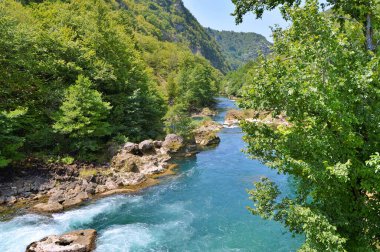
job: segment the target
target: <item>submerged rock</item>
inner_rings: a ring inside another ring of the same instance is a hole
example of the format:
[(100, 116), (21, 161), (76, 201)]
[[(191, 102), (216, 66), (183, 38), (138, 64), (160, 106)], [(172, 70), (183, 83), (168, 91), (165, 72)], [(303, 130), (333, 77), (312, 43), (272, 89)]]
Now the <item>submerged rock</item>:
[(95, 248), (96, 230), (89, 229), (91, 230), (82, 230), (70, 232), (59, 236), (58, 235), (54, 235), (46, 237), (38, 241), (31, 244), (26, 248), (26, 252), (92, 252)]

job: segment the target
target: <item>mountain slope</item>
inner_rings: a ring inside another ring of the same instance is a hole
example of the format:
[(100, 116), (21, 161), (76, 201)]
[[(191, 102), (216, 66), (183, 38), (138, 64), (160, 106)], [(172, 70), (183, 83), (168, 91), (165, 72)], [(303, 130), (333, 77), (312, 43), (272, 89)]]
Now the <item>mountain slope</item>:
[(216, 40), (221, 47), (224, 55), (226, 56), (228, 62), (234, 70), (242, 66), (248, 62), (255, 59), (258, 55), (260, 51), (264, 54), (268, 54), (270, 50), (271, 43), (267, 41), (265, 37), (261, 35), (252, 32), (248, 33), (228, 31), (220, 31), (214, 30), (210, 28), (206, 28), (207, 33)]
[(214, 38), (209, 35), (204, 28), (200, 25), (196, 19), (186, 8), (181, 0), (118, 0), (119, 4), (130, 11), (134, 17), (136, 29), (138, 32), (143, 34), (153, 36), (162, 41), (177, 42), (186, 44), (194, 54), (198, 53), (202, 55), (211, 62), (214, 67), (225, 73), (229, 71), (230, 67), (219, 45)]

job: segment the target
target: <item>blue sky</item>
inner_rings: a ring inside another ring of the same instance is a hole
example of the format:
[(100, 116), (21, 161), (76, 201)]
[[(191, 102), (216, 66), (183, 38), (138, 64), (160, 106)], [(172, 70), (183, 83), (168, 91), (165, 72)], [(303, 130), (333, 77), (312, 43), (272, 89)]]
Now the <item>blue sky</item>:
[(287, 23), (283, 20), (279, 11), (277, 10), (264, 13), (263, 19), (256, 20), (251, 14), (244, 16), (244, 22), (239, 25), (235, 25), (234, 17), (230, 15), (234, 10), (234, 6), (230, 0), (183, 0), (185, 5), (203, 26), (219, 30), (254, 32), (264, 35), (268, 40), (272, 41), (271, 37), (271, 31), (270, 26), (277, 24), (283, 27), (287, 27)]
[[(246, 15), (243, 23), (239, 25), (235, 25), (234, 17), (230, 15), (234, 10), (234, 6), (230, 0), (183, 0), (185, 5), (203, 26), (219, 30), (254, 32), (264, 35), (269, 41), (272, 41), (270, 26), (277, 24), (284, 28), (289, 25), (282, 18), (278, 9), (271, 12), (265, 12), (262, 19), (256, 20), (252, 14)], [(326, 2), (323, 0), (319, 1), (322, 2)]]

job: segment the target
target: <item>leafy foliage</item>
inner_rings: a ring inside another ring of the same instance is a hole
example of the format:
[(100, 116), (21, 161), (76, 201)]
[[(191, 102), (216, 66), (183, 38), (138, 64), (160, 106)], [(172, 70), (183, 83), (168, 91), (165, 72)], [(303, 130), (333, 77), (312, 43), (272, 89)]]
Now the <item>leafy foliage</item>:
[(69, 87), (66, 93), (64, 101), (60, 107), (60, 112), (53, 127), (58, 132), (64, 135), (68, 135), (71, 139), (70, 143), (74, 146), (71, 149), (79, 151), (82, 156), (89, 152), (93, 152), (99, 149), (99, 142), (98, 138), (100, 138), (110, 134), (110, 124), (105, 121), (107, 118), (111, 109), (110, 103), (104, 102), (102, 100), (101, 94), (92, 88), (92, 84), (90, 80), (82, 76), (79, 76), (76, 84)]
[[(379, 15), (380, 5), (380, 0), (353, 0), (349, 1), (343, 0), (326, 0), (328, 6), (330, 6), (334, 14), (333, 17), (343, 25), (345, 20), (347, 19), (346, 15), (360, 23), (363, 24), (362, 30), (366, 36), (367, 49), (372, 51), (376, 50), (377, 45), (373, 42), (379, 39), (379, 33), (374, 34), (374, 30), (378, 31), (380, 23)], [(236, 7), (233, 14), (236, 19), (236, 23), (241, 23), (245, 14), (252, 12), (257, 18), (261, 18), (266, 10), (272, 10), (279, 6), (285, 18), (289, 18), (286, 13), (286, 8), (299, 6), (303, 2), (300, 0), (270, 0), (266, 1), (256, 0), (232, 0)], [(327, 6), (325, 2), (320, 4), (323, 9)]]
[(23, 146), (24, 140), (17, 132), (20, 128), (20, 118), (28, 111), (19, 108), (19, 109), (9, 112), (0, 112), (0, 143), (1, 141), (0, 149), (0, 168), (7, 166), (9, 163), (22, 157), (22, 155), (19, 150)]
[(219, 31), (208, 28), (207, 27), (207, 31), (211, 37), (214, 37), (217, 42), (221, 47), (223, 52), (227, 59), (226, 59), (231, 67), (235, 70), (249, 62), (257, 58), (261, 53), (265, 55), (269, 54), (270, 50), (271, 43), (267, 41), (265, 37), (256, 33), (248, 32)]
[(194, 54), (199, 53), (211, 62), (214, 67), (224, 73), (228, 72), (230, 68), (219, 46), (216, 42), (205, 30), (185, 7), (182, 1), (178, 0), (157, 0), (151, 1), (145, 0), (141, 1), (129, 0), (125, 0), (125, 7), (133, 12), (132, 13), (135, 27), (138, 32), (145, 35), (152, 36), (162, 41), (181, 43), (185, 44)]
[(241, 106), (261, 111), (271, 111), (275, 116), (285, 112), (290, 126), (271, 127), (256, 123), (245, 123), (244, 130), (247, 134), (244, 139), (249, 143), (248, 152), (282, 173), (292, 175), (297, 181), (295, 198), (281, 198), (274, 184), (265, 180), (257, 184), (255, 189), (249, 193), (256, 206), (253, 213), (280, 221), (295, 233), (305, 233), (306, 241), (300, 251), (374, 251), (380, 239), (379, 207), (380, 193), (378, 183), (380, 178), (376, 170), (378, 157), (376, 153), (380, 148), (379, 119), (380, 121), (379, 57), (366, 49), (362, 25), (347, 18), (343, 24), (338, 24), (335, 19), (323, 13), (319, 13), (317, 1), (309, 0), (304, 7), (286, 8), (286, 14), (293, 24), (288, 30), (275, 29), (274, 36), (273, 56), (266, 58), (261, 57), (257, 63), (260, 67), (251, 67), (251, 79), (245, 88)]
[(223, 79), (221, 86), (221, 91), (226, 94), (230, 96), (240, 96), (242, 95), (243, 87), (246, 83), (250, 83), (252, 79), (250, 68), (251, 69), (255, 67), (260, 67), (257, 63), (256, 61), (251, 61), (246, 64), (235, 71), (232, 71), (227, 74)]
[[(222, 74), (200, 55), (194, 55), (190, 49), (192, 45), (201, 46), (205, 52), (210, 48), (222, 70), (227, 69), (215, 41), (210, 39), (204, 30), (197, 32), (202, 28), (184, 7), (182, 3), (141, 1), (72, 0), (68, 1), (21, 1), (5, 0), (0, 2), (0, 111), (14, 111), (21, 107), (27, 109), (26, 113), (15, 120), (11, 120), (4, 114), (1, 120), (6, 126), (0, 136), (13, 138), (14, 147), (8, 144), (12, 151), (1, 150), (2, 165), (6, 165), (12, 160), (18, 159), (18, 153), (24, 153), (28, 155), (69, 155), (83, 160), (92, 159), (106, 149), (107, 142), (128, 139), (132, 141), (161, 137), (165, 130), (164, 117), (170, 106), (182, 103), (177, 92), (186, 83), (179, 84), (179, 75), (185, 76), (185, 62), (195, 62), (186, 66), (195, 74), (204, 71), (211, 76), (206, 80), (198, 78), (192, 82), (204, 95), (205, 103), (210, 104), (216, 91), (216, 78)], [(204, 103), (194, 101), (193, 97), (187, 97), (188, 101), (184, 101), (183, 106), (187, 113)], [(174, 19), (188, 27), (186, 32), (176, 31)], [(200, 94), (187, 91), (187, 96)], [(180, 40), (174, 39), (178, 34), (182, 34)], [(190, 43), (191, 36), (196, 36), (195, 40)], [(189, 36), (188, 29), (195, 29)], [(165, 36), (164, 31), (170, 32), (170, 36)], [(206, 83), (210, 78), (215, 81)], [(197, 37), (199, 32), (203, 38)]]

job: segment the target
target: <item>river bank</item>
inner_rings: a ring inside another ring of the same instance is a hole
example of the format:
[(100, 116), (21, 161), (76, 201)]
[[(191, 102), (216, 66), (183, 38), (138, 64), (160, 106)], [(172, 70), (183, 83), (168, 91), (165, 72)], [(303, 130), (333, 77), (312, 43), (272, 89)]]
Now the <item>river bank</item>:
[[(241, 138), (241, 128), (223, 128), (218, 134), (222, 141), (216, 148), (208, 148), (189, 158), (176, 160), (178, 165), (173, 176), (165, 176), (160, 179), (161, 183), (130, 194), (115, 195), (90, 202), (78, 208), (50, 215), (30, 214), (23, 214), (5, 222), (0, 222), (0, 251), (24, 251), (27, 245), (49, 235), (66, 233), (74, 230), (89, 229), (97, 229), (96, 252), (157, 251), (276, 251), (280, 252), (295, 251), (303, 241), (303, 237), (293, 238), (280, 224), (270, 221), (265, 221), (249, 213), (245, 207), (251, 204), (245, 189), (252, 188), (252, 182), (265, 175), (277, 183), (284, 195), (291, 193), (288, 177), (280, 175), (264, 166), (257, 161), (248, 159), (241, 150), (245, 145)], [(219, 123), (223, 123), (227, 110), (236, 108), (232, 101), (220, 97), (218, 101), (219, 112), (214, 119)]]
[(117, 149), (110, 163), (105, 165), (87, 164), (78, 162), (69, 165), (54, 163), (46, 163), (39, 160), (27, 160), (22, 168), (2, 172), (0, 176), (0, 218), (4, 219), (9, 218), (16, 214), (20, 214), (28, 212), (46, 213), (50, 214), (67, 210), (100, 198), (122, 193), (133, 193), (159, 183), (159, 178), (165, 176), (174, 174), (176, 166), (175, 159), (193, 156), (204, 147), (217, 145), (220, 140), (215, 133), (222, 128), (216, 123), (207, 123), (194, 130), (194, 140), (189, 142), (174, 134), (167, 135), (163, 141), (146, 140), (139, 143), (127, 143)]

